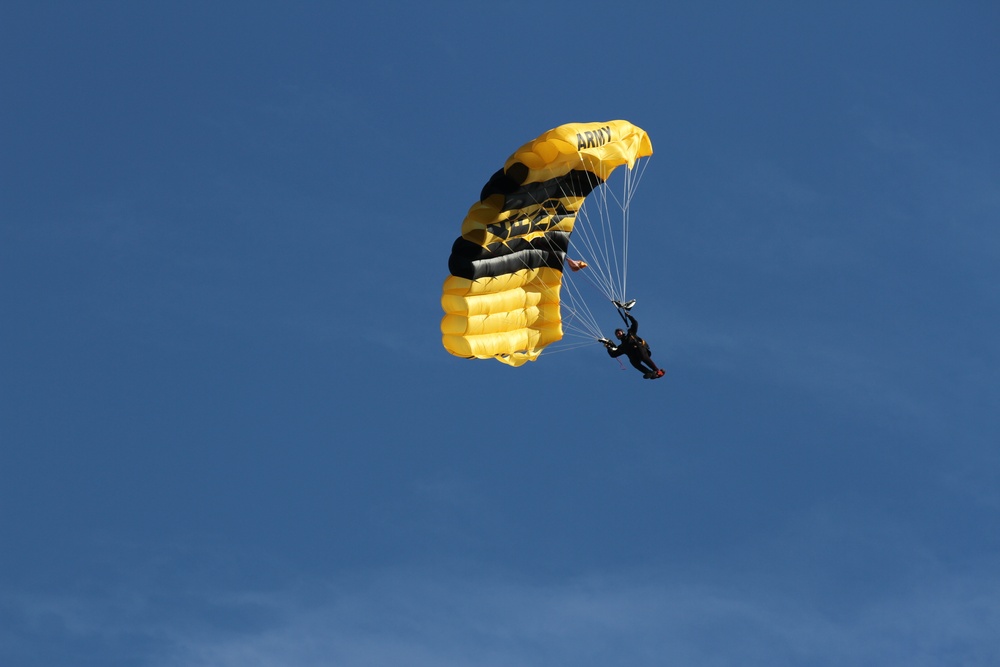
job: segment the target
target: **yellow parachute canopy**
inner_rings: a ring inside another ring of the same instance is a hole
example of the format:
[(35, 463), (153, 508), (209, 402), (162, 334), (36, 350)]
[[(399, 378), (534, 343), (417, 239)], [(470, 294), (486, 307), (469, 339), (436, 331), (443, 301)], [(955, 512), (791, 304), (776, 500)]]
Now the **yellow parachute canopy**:
[(560, 304), (562, 269), (576, 217), (588, 194), (604, 182), (617, 166), (633, 167), (637, 159), (653, 154), (647, 132), (622, 119), (608, 122), (565, 124), (549, 131), (518, 149), (484, 186), (479, 201), (470, 207), (449, 259), (450, 276), (445, 280), (441, 304), (445, 313), (441, 323), (444, 347), (452, 354), (466, 358), (494, 359), (516, 367), (537, 358), (545, 346), (563, 338)]

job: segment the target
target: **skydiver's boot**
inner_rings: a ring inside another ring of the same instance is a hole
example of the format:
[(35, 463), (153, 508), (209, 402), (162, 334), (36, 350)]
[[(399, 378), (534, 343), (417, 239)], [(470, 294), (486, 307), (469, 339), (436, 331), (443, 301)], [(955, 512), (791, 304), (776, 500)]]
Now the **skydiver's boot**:
[(661, 368), (656, 372), (655, 377), (658, 378), (663, 377), (665, 373), (665, 370)]

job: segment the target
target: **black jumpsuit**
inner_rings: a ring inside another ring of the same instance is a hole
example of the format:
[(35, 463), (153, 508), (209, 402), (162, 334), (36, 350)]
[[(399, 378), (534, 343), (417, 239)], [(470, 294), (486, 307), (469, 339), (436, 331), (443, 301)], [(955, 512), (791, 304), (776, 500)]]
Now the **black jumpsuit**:
[(607, 346), (609, 355), (614, 358), (626, 354), (630, 362), (636, 369), (646, 374), (655, 374), (660, 370), (652, 360), (647, 347), (637, 336), (638, 322), (631, 314), (625, 314), (631, 324), (628, 331), (617, 346)]

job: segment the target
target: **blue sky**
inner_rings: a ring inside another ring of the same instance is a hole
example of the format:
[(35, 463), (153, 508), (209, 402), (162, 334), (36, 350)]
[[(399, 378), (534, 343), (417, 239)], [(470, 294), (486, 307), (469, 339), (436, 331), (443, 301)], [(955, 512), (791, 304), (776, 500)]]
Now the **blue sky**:
[[(699, 3), (540, 3), (514, 1), (487, 3), (7, 3), (0, 19), (0, 542), (0, 662), (6, 666), (197, 667), (656, 665), (993, 665), (1000, 661), (1000, 345), (1000, 86), (999, 9), (991, 2)], [(668, 376), (648, 383), (595, 348), (548, 356), (518, 369), (450, 357), (440, 345), (440, 288), (462, 216), (512, 150), (556, 124), (619, 118), (647, 129), (655, 150), (633, 204), (629, 283), (642, 331)]]

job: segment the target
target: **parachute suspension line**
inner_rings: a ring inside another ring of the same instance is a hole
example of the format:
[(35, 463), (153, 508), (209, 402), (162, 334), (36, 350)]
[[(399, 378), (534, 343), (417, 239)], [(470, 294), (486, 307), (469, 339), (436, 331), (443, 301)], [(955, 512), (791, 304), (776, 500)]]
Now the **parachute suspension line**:
[(610, 203), (613, 199), (613, 191), (608, 181), (610, 174), (606, 172), (601, 174), (603, 183), (600, 187), (599, 195), (597, 201), (599, 205), (598, 212), (601, 222), (602, 233), (605, 239), (604, 244), (610, 254), (610, 258), (608, 262), (608, 280), (610, 288), (609, 300), (620, 299), (622, 279), (622, 269), (620, 261), (620, 254), (616, 245), (615, 218), (612, 214)]
[(608, 173), (597, 174), (601, 182), (595, 189), (580, 210), (573, 236), (574, 242), (587, 248), (589, 254), (587, 260), (593, 260), (601, 285), (600, 290), (609, 301), (622, 301), (626, 299), (630, 221), (628, 206), (637, 184), (633, 170), (627, 168), (616, 170), (622, 172), (623, 192), (620, 197), (613, 183), (607, 183)]
[[(573, 274), (562, 270), (560, 301), (562, 308), (569, 315), (562, 318), (564, 334), (574, 336), (578, 341), (574, 343), (565, 344), (561, 342), (549, 344), (550, 351), (553, 346), (560, 350), (564, 348), (591, 345), (596, 339), (604, 337), (597, 318), (593, 313), (577, 282), (573, 279)], [(606, 288), (595, 282), (592, 274), (588, 269), (583, 272), (583, 276), (602, 292), (607, 292)], [(550, 250), (554, 252), (560, 251), (549, 237), (543, 237), (548, 245)], [(545, 292), (549, 297), (555, 297), (555, 288), (546, 285)], [(530, 268), (528, 263), (522, 256), (521, 263), (526, 268)]]
[[(578, 341), (582, 338), (585, 342), (577, 342), (576, 346), (589, 345), (597, 338), (601, 337), (600, 329), (596, 319), (579, 292), (571, 282), (564, 279), (562, 284), (570, 289), (562, 291), (562, 299), (559, 299), (563, 308), (569, 311), (570, 316), (562, 319), (564, 334), (567, 329), (577, 337)], [(556, 291), (552, 286), (543, 285), (543, 292), (555, 301)], [(522, 257), (520, 261), (524, 268), (530, 269), (531, 265)], [(547, 346), (550, 348), (558, 343), (554, 343)], [(564, 278), (568, 277), (563, 273)], [(564, 298), (569, 295), (569, 299)]]
[[(626, 297), (627, 267), (628, 237), (628, 231), (626, 213), (626, 209), (624, 205), (624, 199), (617, 199), (612, 188), (609, 184), (606, 189), (609, 196), (606, 200), (613, 199), (618, 208), (613, 217), (609, 206), (607, 214), (609, 229), (614, 230), (615, 220), (620, 218), (621, 241), (622, 249), (620, 255), (621, 264), (618, 268), (618, 284), (619, 289), (616, 295), (618, 301), (624, 301)], [(623, 180), (623, 187), (627, 189), (628, 185), (628, 175), (630, 170), (625, 168), (618, 171), (624, 171)], [(616, 260), (620, 256), (616, 254)]]
[(629, 207), (627, 204), (630, 199), (630, 192), (632, 169), (624, 169), (622, 208), (623, 259), (622, 288), (621, 297), (620, 301), (627, 299), (627, 278), (629, 242)]
[(624, 187), (622, 203), (622, 209), (624, 236), (623, 263), (625, 267), (623, 277), (621, 301), (627, 299), (627, 274), (631, 217), (631, 200), (637, 190), (650, 158), (638, 159), (632, 169), (626, 168), (624, 172)]
[[(573, 273), (562, 270), (561, 306), (568, 315), (562, 318), (564, 334), (576, 336), (578, 342), (567, 345), (558, 343), (549, 344), (556, 345), (560, 350), (564, 347), (590, 345), (597, 339), (603, 337), (598, 321), (591, 310), (587, 301), (573, 277)], [(596, 287), (599, 291), (606, 292), (605, 288), (595, 282), (591, 271), (585, 270), (582, 275)], [(561, 251), (549, 237), (543, 237), (553, 254)], [(548, 286), (547, 291), (549, 296), (554, 296), (554, 289)], [(522, 259), (522, 263), (527, 268), (528, 264)]]
[(591, 340), (602, 337), (600, 327), (596, 318), (590, 308), (587, 302), (575, 281), (570, 275), (564, 272), (563, 276), (564, 294), (564, 300), (567, 296), (574, 316), (578, 317), (585, 333), (590, 341)]
[[(581, 209), (578, 219), (582, 237), (595, 258), (600, 257), (597, 268), (603, 285), (601, 291), (610, 302), (621, 298), (622, 270), (616, 245), (615, 217), (611, 215), (611, 207), (608, 200), (614, 197), (607, 180), (609, 173), (603, 172), (596, 175), (599, 182)], [(600, 249), (599, 253), (594, 250), (595, 246)], [(615, 202), (620, 207), (620, 202)]]
[(602, 246), (605, 250), (606, 264), (606, 278), (608, 286), (608, 299), (613, 301), (618, 294), (621, 281), (621, 271), (619, 261), (619, 255), (615, 242), (614, 227), (610, 211), (608, 194), (610, 190), (607, 181), (609, 174), (605, 172), (600, 175), (602, 183), (597, 189), (596, 205), (602, 238)]
[[(599, 245), (596, 249), (593, 242), (584, 229), (580, 237), (588, 251), (585, 254), (594, 270), (587, 270), (585, 274), (587, 280), (593, 284), (596, 289), (606, 297), (610, 299), (613, 292), (613, 288), (609, 281), (604, 265), (607, 259), (603, 257)], [(580, 232), (574, 231), (574, 237)]]
[[(622, 301), (628, 298), (627, 284), (630, 244), (631, 213), (630, 204), (648, 164), (649, 157), (636, 161), (631, 169), (627, 167), (618, 170), (622, 175), (622, 190), (620, 198), (610, 184), (605, 185), (601, 200), (604, 205), (602, 210), (606, 217), (608, 227), (613, 232), (616, 228), (620, 230), (621, 252), (621, 264), (613, 300)], [(610, 201), (615, 203), (617, 210), (612, 216)], [(617, 234), (611, 233), (612, 242)], [(616, 260), (619, 256), (616, 252), (615, 256)]]
[[(612, 301), (617, 291), (614, 267), (616, 263), (616, 254), (614, 250), (613, 237), (609, 237), (609, 227), (607, 219), (606, 187), (603, 183), (598, 185), (587, 200), (592, 204), (584, 203), (578, 214), (573, 236), (574, 242), (578, 241), (588, 251), (587, 260), (593, 262), (595, 283), (600, 283), (598, 288), (605, 297)], [(602, 179), (602, 175), (597, 176)]]

